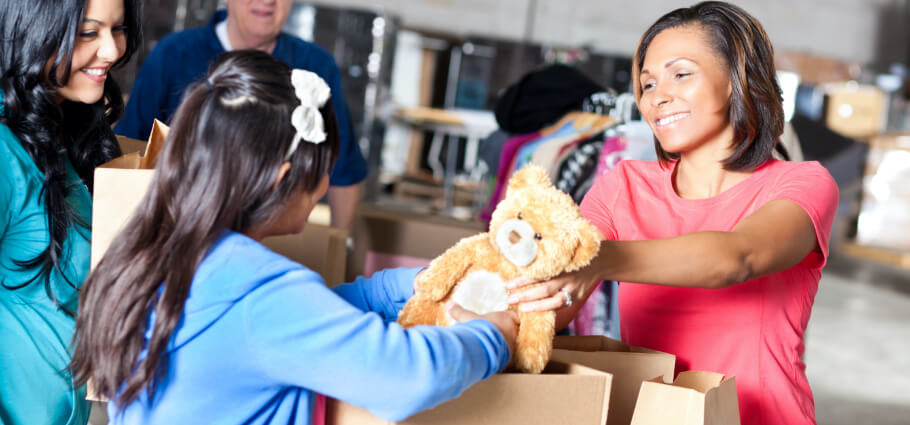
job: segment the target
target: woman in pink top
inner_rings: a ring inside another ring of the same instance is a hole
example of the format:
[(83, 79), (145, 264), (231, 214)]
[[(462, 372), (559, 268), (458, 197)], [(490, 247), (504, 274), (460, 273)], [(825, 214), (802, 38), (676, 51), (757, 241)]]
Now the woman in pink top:
[[(659, 162), (625, 161), (597, 181), (580, 206), (583, 214), (606, 235), (599, 254), (589, 267), (513, 294), (512, 303), (522, 303), (522, 311), (558, 310), (557, 326), (565, 327), (600, 280), (618, 280), (621, 331), (624, 342), (677, 354), (677, 370), (708, 370), (736, 376), (743, 425), (815, 424), (814, 403), (802, 360), (803, 338), (828, 250), (828, 241), (838, 199), (836, 183), (818, 162), (792, 163), (771, 158), (784, 124), (780, 90), (776, 82), (772, 47), (760, 23), (739, 7), (719, 2), (707, 2), (669, 12), (644, 32), (633, 63), (634, 91), (641, 113), (654, 132)], [(535, 282), (523, 279), (509, 283), (513, 289)]]

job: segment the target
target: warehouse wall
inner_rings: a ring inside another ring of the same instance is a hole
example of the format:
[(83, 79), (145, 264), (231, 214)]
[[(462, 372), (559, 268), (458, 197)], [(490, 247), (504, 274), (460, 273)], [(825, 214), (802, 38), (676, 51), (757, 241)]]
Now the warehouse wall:
[[(346, 0), (314, 0), (319, 4), (374, 9), (378, 7), (401, 18), (403, 25), (465, 35), (469, 34), (518, 39), (528, 38), (536, 42), (572, 45), (588, 44), (599, 51), (626, 54), (632, 53), (642, 32), (663, 13), (678, 7), (692, 5), (696, 0)], [(906, 28), (910, 18), (908, 0), (732, 0), (759, 18), (777, 48), (800, 51), (868, 64), (898, 61), (906, 62), (910, 53), (910, 31)]]

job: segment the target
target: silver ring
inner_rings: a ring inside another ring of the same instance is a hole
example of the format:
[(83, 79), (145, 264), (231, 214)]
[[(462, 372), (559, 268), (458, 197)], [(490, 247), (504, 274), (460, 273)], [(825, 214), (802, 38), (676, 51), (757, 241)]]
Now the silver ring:
[(561, 290), (560, 288), (560, 294), (561, 293), (565, 296), (565, 300), (564, 307), (568, 307), (572, 305), (573, 301), (571, 296), (566, 288), (562, 288)]

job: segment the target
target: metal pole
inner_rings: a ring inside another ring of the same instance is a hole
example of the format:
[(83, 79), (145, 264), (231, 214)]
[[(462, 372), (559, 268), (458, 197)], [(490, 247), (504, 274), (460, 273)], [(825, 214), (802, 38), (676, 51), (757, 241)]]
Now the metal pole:
[(524, 41), (530, 42), (533, 35), (536, 15), (538, 0), (529, 0), (528, 5), (526, 19), (526, 23), (524, 37)]
[(188, 8), (188, 0), (178, 0), (175, 13), (174, 32), (184, 30)]

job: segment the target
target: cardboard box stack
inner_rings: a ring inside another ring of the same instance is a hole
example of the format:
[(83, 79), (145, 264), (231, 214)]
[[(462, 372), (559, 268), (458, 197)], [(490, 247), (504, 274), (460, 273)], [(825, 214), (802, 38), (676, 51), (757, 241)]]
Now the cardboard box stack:
[(854, 80), (859, 76), (861, 67), (857, 64), (829, 57), (802, 52), (776, 49), (775, 54), (775, 65), (778, 70), (794, 72), (798, 74), (802, 83), (808, 85), (816, 85)]
[(600, 336), (557, 336), (554, 341), (553, 359), (565, 362), (573, 362), (612, 374), (613, 378), (610, 399), (609, 425), (625, 425), (630, 424), (636, 402), (642, 382), (658, 377), (667, 376), (672, 378), (675, 366), (675, 355), (644, 348), (631, 346), (616, 340)]
[(328, 399), (326, 415), (326, 425), (386, 425), (396, 424), (419, 425), (446, 425), (465, 424), (482, 425), (505, 424), (541, 425), (548, 424), (606, 424), (612, 378), (610, 374), (580, 365), (553, 361), (540, 375), (513, 373), (497, 374), (469, 388), (458, 398), (410, 417), (401, 422), (389, 422), (376, 417), (365, 410), (340, 401)]
[(847, 137), (864, 140), (879, 134), (885, 127), (887, 113), (886, 108), (886, 96), (883, 91), (873, 86), (858, 85), (854, 83), (829, 85), (825, 87), (825, 126)]
[(861, 76), (862, 68), (858, 63), (802, 52), (781, 50), (775, 52), (775, 65), (777, 70), (792, 72), (799, 76), (799, 84), (804, 93), (797, 95), (797, 110), (812, 119), (820, 121), (829, 128), (847, 137), (861, 140), (865, 140), (882, 132), (887, 124), (888, 98), (885, 92), (874, 86), (857, 84), (856, 80)]
[(399, 422), (390, 422), (377, 418), (365, 410), (337, 400), (328, 400), (327, 425), (432, 424), (520, 424), (524, 425), (577, 424), (593, 424), (630, 425), (636, 399), (642, 382), (661, 376), (673, 376), (675, 356), (638, 347), (633, 347), (605, 337), (590, 336), (586, 337), (557, 337), (554, 343), (554, 352), (547, 369), (540, 375), (508, 373), (498, 374), (470, 388), (458, 398)]
[(910, 187), (907, 183), (910, 179), (910, 134), (896, 134), (876, 137), (870, 141), (865, 173), (863, 180), (863, 193), (861, 207), (857, 225), (857, 242), (864, 245), (894, 249), (910, 253)]

